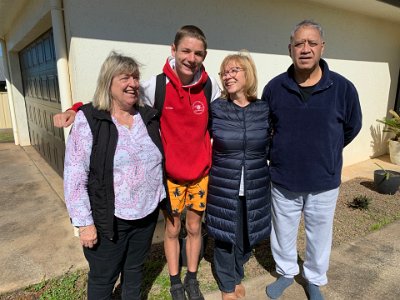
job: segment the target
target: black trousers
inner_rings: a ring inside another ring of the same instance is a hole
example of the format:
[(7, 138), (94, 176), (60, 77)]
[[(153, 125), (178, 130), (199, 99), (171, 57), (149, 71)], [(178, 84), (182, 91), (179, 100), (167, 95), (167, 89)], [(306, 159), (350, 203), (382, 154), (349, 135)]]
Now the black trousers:
[(240, 284), (244, 276), (244, 264), (249, 260), (252, 250), (249, 245), (247, 223), (243, 220), (247, 220), (245, 197), (239, 197), (239, 209), (236, 217), (237, 219), (236, 240), (235, 244), (223, 241), (215, 240), (214, 257), (214, 269), (219, 287), (220, 290), (227, 293), (234, 292), (236, 285)]
[(89, 264), (88, 287), (87, 291), (89, 300), (97, 300), (110, 299), (116, 282), (121, 272), (122, 299), (141, 299), (141, 287), (144, 263), (151, 246), (153, 234), (156, 226), (159, 210), (157, 210), (143, 219), (129, 221), (115, 218), (115, 239), (111, 241), (99, 234), (98, 242), (93, 249), (83, 248), (84, 254)]

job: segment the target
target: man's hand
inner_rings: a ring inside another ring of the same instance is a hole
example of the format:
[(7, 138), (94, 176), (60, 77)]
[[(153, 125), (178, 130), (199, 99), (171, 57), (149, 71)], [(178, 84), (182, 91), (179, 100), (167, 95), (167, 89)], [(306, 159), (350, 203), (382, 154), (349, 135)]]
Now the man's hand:
[(72, 110), (67, 110), (66, 112), (60, 113), (54, 115), (53, 120), (54, 126), (59, 128), (66, 127), (70, 126), (74, 121), (76, 116), (76, 112)]
[(80, 242), (83, 247), (92, 248), (97, 242), (97, 231), (95, 225), (87, 225), (89, 226), (85, 226), (79, 227), (79, 234)]

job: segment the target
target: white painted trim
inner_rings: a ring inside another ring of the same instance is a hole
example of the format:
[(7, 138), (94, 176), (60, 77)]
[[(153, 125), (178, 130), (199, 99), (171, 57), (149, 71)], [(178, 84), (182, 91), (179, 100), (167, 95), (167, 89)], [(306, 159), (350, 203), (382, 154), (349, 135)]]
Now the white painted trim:
[[(52, 23), (53, 29), (53, 34), (55, 50), (57, 65), (57, 70), (59, 87), (60, 95), (61, 106), (62, 112), (72, 106), (72, 99), (71, 92), (70, 77), (68, 63), (68, 58), (66, 44), (66, 40), (64, 26), (64, 21), (62, 9), (62, 0), (50, 0), (51, 12)], [(64, 128), (64, 132), (65, 140), (68, 138), (69, 128)]]

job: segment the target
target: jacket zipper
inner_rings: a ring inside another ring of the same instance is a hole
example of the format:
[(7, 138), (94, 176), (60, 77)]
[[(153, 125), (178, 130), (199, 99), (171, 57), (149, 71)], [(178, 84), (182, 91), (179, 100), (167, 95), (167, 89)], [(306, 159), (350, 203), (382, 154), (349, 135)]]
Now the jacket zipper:
[[(247, 136), (247, 131), (245, 113), (245, 109), (247, 108), (242, 108), (243, 124), (244, 129), (243, 142), (243, 153), (244, 153), (242, 161), (241, 176), (243, 175), (243, 192), (244, 196), (246, 196), (246, 180), (245, 176), (246, 172), (245, 160), (246, 154), (246, 148), (247, 142), (246, 144)], [(243, 171), (243, 174), (242, 173)]]

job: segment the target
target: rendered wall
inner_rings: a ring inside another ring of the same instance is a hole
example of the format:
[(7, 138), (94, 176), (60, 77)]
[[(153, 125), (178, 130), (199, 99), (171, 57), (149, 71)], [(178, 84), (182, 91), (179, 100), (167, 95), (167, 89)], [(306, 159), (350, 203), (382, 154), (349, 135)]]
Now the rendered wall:
[(388, 108), (393, 107), (400, 63), (400, 40), (393, 37), (400, 36), (400, 24), (343, 11), (306, 1), (237, 1), (202, 1), (201, 6), (198, 1), (119, 1), (120, 5), (105, 1), (67, 1), (65, 5), (67, 39), (70, 47), (71, 80), (73, 88), (73, 100), (89, 101), (93, 94), (100, 65), (111, 50), (117, 50), (135, 57), (144, 65), (142, 69), (142, 78), (146, 79), (160, 72), (166, 58), (170, 53), (170, 48), (176, 29), (185, 24), (195, 24), (203, 29), (207, 37), (209, 50), (205, 63), (207, 71), (213, 76), (217, 76), (219, 65), (225, 55), (243, 48), (248, 49), (253, 54), (258, 70), (260, 96), (263, 87), (273, 77), (286, 70), (291, 62), (287, 49), (290, 32), (295, 24), (305, 18), (313, 19), (321, 23), (325, 29), (327, 45), (324, 56), (332, 69), (340, 73), (352, 81), (358, 89), (364, 116), (362, 131), (355, 141), (345, 149), (344, 158), (345, 165), (356, 163), (386, 152), (386, 144), (382, 137), (381, 129), (375, 120), (386, 115)]
[[(287, 69), (291, 61), (288, 55), (287, 47), (291, 30), (295, 24), (305, 18), (314, 19), (322, 24), (326, 33), (326, 50), (324, 56), (330, 65), (331, 69), (340, 73), (352, 81), (358, 89), (364, 116), (362, 131), (355, 141), (345, 149), (345, 166), (384, 153), (387, 147), (376, 120), (386, 115), (388, 108), (393, 108), (398, 79), (400, 60), (400, 24), (337, 9), (307, 1), (281, 0), (217, 1), (205, 0), (201, 2), (180, 0), (170, 1), (146, 1), (64, 0), (64, 7), (66, 35), (73, 100), (90, 101), (95, 88), (97, 76), (102, 62), (111, 50), (116, 50), (135, 57), (143, 64), (142, 78), (147, 79), (153, 74), (159, 73), (170, 51), (170, 45), (177, 29), (186, 24), (195, 24), (203, 29), (207, 37), (209, 49), (205, 64), (207, 70), (212, 76), (217, 77), (219, 65), (225, 55), (244, 48), (251, 52), (258, 68), (259, 84), (259, 94), (270, 79)], [(42, 13), (48, 9), (47, 1), (31, 1), (36, 8), (30, 8), (10, 38), (8, 44), (19, 50), (36, 31), (46, 25), (50, 17)], [(28, 28), (34, 26), (34, 30)]]

